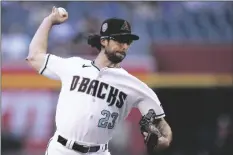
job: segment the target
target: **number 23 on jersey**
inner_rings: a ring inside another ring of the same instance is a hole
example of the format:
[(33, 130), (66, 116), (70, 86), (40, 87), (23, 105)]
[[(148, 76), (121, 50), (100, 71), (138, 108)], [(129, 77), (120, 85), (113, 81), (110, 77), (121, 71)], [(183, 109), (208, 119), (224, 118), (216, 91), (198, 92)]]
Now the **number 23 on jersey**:
[(113, 129), (115, 125), (115, 123), (118, 117), (118, 113), (115, 112), (111, 113), (109, 112), (111, 111), (106, 110), (102, 110), (101, 113), (104, 117), (100, 119), (98, 123), (98, 127), (104, 128)]

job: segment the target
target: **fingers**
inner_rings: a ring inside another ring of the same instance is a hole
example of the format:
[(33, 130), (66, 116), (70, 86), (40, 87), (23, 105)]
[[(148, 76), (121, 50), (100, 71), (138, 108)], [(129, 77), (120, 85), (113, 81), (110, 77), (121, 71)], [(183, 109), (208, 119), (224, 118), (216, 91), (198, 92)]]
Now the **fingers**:
[(52, 11), (52, 13), (55, 13), (56, 8), (57, 7), (53, 6)]
[(143, 132), (144, 137), (144, 141), (145, 139), (146, 141), (148, 134), (147, 132)]
[(65, 9), (60, 7), (56, 8), (54, 5), (52, 10), (53, 14), (55, 14), (55, 15), (63, 18), (67, 18), (68, 17), (68, 13)]
[(58, 11), (61, 17), (62, 16), (64, 18), (68, 17), (68, 15), (67, 11), (63, 8), (58, 8)]
[(54, 14), (59, 14), (58, 9), (59, 8), (57, 8), (54, 6), (53, 5), (52, 12)]
[(68, 17), (68, 13), (66, 11), (65, 14), (61, 15), (64, 17)]
[(143, 134), (146, 138), (148, 135), (148, 133), (147, 132), (143, 132)]
[(55, 6), (54, 13), (59, 15), (58, 7), (57, 9)]
[(69, 15), (67, 14), (69, 13), (65, 12), (61, 14), (59, 12), (59, 15), (63, 18), (65, 18)]
[(53, 6), (52, 8), (52, 12), (49, 16), (49, 17), (54, 25), (60, 24), (64, 22), (68, 19), (68, 13), (64, 8), (60, 7), (56, 8), (58, 7)]

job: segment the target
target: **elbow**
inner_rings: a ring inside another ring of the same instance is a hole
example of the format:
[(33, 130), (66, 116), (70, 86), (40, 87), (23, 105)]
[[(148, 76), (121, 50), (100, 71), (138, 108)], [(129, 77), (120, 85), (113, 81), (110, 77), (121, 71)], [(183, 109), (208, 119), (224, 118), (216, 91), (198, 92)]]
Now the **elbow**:
[(28, 55), (25, 59), (26, 61), (31, 62), (35, 60), (38, 52), (39, 51), (35, 50), (36, 49), (32, 47), (32, 45), (29, 46), (29, 51)]
[(167, 148), (169, 148), (171, 144), (171, 141), (167, 141), (169, 142), (165, 143), (164, 147)]
[(167, 143), (165, 145), (166, 148), (170, 147), (172, 140), (172, 133), (170, 133), (169, 137), (167, 139)]
[(25, 59), (28, 63), (29, 62), (33, 61), (34, 58), (32, 56), (28, 55)]
[(31, 62), (35, 60), (35, 56), (31, 54), (30, 54), (24, 59), (28, 62)]
[(33, 66), (33, 62), (34, 58), (32, 56), (28, 55), (25, 59), (26, 63), (30, 66), (32, 67)]
[(163, 144), (162, 148), (165, 149), (169, 148), (171, 144), (171, 142), (167, 137)]
[(167, 140), (162, 144), (164, 145), (160, 147), (162, 147), (162, 150), (167, 149), (171, 146), (171, 139), (170, 141), (167, 137)]
[(165, 138), (164, 143), (161, 144), (163, 144), (163, 148), (166, 149), (170, 147), (171, 146), (172, 138), (172, 133), (171, 133), (167, 136), (163, 138)]
[(33, 53), (33, 48), (31, 44), (29, 46), (29, 51), (28, 49), (29, 52), (26, 58), (24, 59), (28, 62), (32, 61), (34, 57), (33, 55), (34, 51)]

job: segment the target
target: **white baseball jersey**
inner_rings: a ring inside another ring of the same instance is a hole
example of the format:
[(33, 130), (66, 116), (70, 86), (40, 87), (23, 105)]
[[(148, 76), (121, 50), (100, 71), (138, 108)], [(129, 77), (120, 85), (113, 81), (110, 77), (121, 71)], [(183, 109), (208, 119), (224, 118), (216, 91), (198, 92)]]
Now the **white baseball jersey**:
[(160, 102), (156, 94), (145, 84), (121, 68), (115, 68), (105, 67), (100, 69), (94, 65), (93, 61), (80, 58), (81, 57), (62, 58), (51, 54), (47, 54), (45, 60), (44, 66), (41, 68), (40, 73), (47, 77), (54, 79), (60, 79), (62, 86), (58, 101), (56, 115), (56, 124), (57, 130), (62, 136), (79, 142), (83, 142), (91, 144), (105, 144), (112, 138), (113, 132), (117, 125), (126, 118), (132, 108), (137, 107), (140, 111), (142, 115), (145, 115), (149, 109), (154, 109), (158, 119), (165, 116), (165, 115)]

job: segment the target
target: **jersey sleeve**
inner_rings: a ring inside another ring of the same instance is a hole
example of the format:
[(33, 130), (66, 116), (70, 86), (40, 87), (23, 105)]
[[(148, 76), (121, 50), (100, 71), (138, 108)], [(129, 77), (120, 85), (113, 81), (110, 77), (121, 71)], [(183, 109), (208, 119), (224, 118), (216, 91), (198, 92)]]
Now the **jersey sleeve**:
[(160, 118), (165, 117), (165, 114), (159, 99), (153, 90), (146, 85), (144, 84), (140, 86), (138, 98), (136, 105), (136, 106), (140, 111), (142, 115), (146, 115), (150, 109), (152, 109), (154, 110), (156, 114), (156, 118)]
[(61, 58), (63, 57), (56, 56), (52, 54), (46, 54), (45, 56), (44, 63), (40, 70), (39, 69), (39, 74), (41, 74), (51, 79), (60, 80), (64, 79), (64, 77), (68, 77), (67, 76), (71, 70), (75, 66), (76, 69), (78, 70), (84, 62), (85, 60), (79, 57)]
[(55, 77), (60, 78), (65, 75), (65, 71), (66, 61), (67, 58), (64, 58), (50, 54), (46, 54), (45, 56), (44, 63), (42, 67), (39, 72), (41, 74), (45, 76), (50, 78)]
[(54, 80), (60, 80), (60, 77), (56, 75), (58, 74), (56, 74), (47, 68), (43, 70), (45, 71), (42, 72), (42, 68), (39, 72), (39, 73), (48, 78)]

